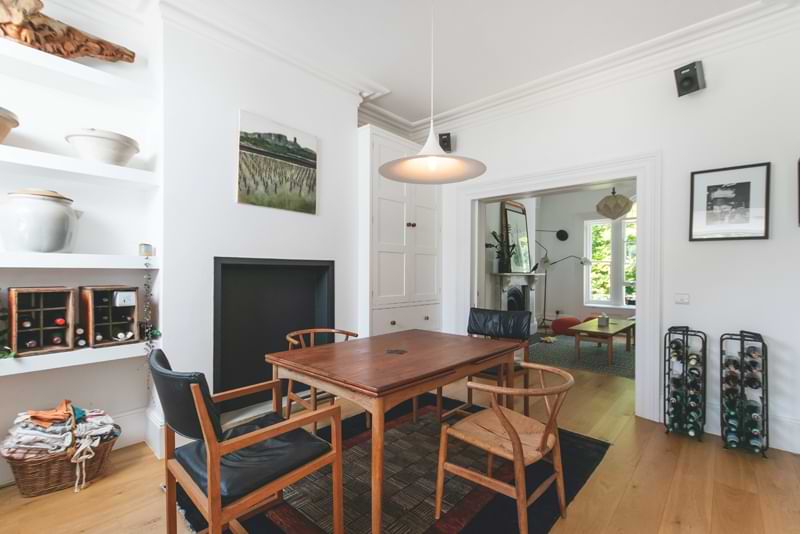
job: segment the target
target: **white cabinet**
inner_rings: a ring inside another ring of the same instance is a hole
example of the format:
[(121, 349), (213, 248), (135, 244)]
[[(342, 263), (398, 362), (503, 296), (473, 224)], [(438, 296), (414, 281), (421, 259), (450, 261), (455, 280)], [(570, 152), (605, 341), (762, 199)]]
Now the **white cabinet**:
[[(419, 152), (419, 145), (373, 126), (364, 126), (359, 129), (359, 300), (360, 330), (374, 334), (411, 328), (439, 329), (441, 252), (441, 186), (407, 184), (385, 179), (378, 172), (379, 167), (389, 161)], [(388, 308), (396, 309), (406, 307), (415, 308), (407, 313), (400, 311), (394, 313), (397, 318), (384, 320), (387, 316), (372, 311)], [(408, 317), (415, 317), (421, 304), (429, 305), (421, 317), (429, 318), (410, 321)]]

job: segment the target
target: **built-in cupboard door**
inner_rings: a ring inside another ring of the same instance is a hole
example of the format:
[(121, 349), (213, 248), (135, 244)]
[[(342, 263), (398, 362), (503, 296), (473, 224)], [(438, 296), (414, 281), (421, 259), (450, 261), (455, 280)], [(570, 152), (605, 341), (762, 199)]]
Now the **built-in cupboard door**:
[(402, 145), (375, 135), (373, 139), (373, 211), (373, 234), (374, 260), (372, 270), (373, 283), (372, 294), (372, 305), (377, 306), (408, 302), (412, 291), (409, 285), (409, 275), (412, 259), (409, 253), (410, 220), (408, 210), (411, 185), (385, 179), (379, 175), (378, 168), (384, 163), (407, 155), (408, 149)]
[(412, 291), (411, 300), (417, 302), (438, 300), (440, 296), (439, 263), (440, 244), (439, 239), (439, 222), (440, 186), (428, 185), (414, 185), (410, 208), (412, 225), (411, 230), (412, 235), (410, 240), (413, 281), (410, 285)]

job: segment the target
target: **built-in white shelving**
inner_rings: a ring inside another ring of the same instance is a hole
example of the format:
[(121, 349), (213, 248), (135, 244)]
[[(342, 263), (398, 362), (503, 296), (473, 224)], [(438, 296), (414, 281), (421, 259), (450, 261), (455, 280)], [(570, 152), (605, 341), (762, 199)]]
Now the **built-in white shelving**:
[(10, 146), (0, 144), (0, 175), (11, 177), (28, 177), (36, 179), (46, 178), (76, 181), (93, 185), (126, 186), (139, 189), (155, 189), (159, 187), (159, 182), (155, 172), (114, 165)]
[(22, 357), (10, 359), (0, 359), (0, 377), (17, 375), (62, 368), (105, 362), (115, 361), (146, 356), (146, 343), (139, 343), (99, 348), (91, 348), (81, 349), (65, 352)]
[(152, 96), (147, 86), (78, 62), (62, 58), (7, 40), (0, 39), (0, 75), (7, 76), (89, 98), (101, 98), (107, 100), (125, 101), (129, 105), (140, 107), (150, 107)]
[(147, 269), (156, 270), (161, 267), (158, 258), (147, 258), (140, 256), (89, 254), (32, 253), (0, 252), (0, 269), (101, 269), (124, 270), (143, 270)]

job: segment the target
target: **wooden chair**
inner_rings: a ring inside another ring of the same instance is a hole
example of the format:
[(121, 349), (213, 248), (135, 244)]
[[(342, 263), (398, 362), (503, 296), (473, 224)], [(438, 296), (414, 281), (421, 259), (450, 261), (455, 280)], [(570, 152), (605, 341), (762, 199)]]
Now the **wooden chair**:
[[(523, 351), (523, 361), (529, 361), (530, 355), (529, 344), (531, 321), (531, 313), (527, 311), (507, 311), (471, 308), (467, 328), (469, 336), (519, 342), (519, 350)], [(437, 414), (440, 422), (455, 413), (470, 415), (469, 408), (473, 407), (473, 393), (471, 389), (467, 388), (467, 401), (447, 412), (443, 412), (443, 388), (437, 388)], [(475, 377), (493, 381), (499, 385), (503, 383), (505, 370), (501, 367), (488, 369)], [(529, 387), (529, 372), (516, 360), (513, 374), (512, 383), (515, 383), (517, 377), (522, 376), (524, 389)], [(529, 416), (530, 408), (527, 396), (523, 401), (523, 413)], [(472, 380), (471, 375), (467, 380)]]
[[(211, 395), (203, 373), (173, 372), (162, 350), (153, 350), (149, 356), (149, 364), (166, 419), (165, 440), (166, 502), (167, 534), (177, 534), (176, 487), (178, 483), (208, 522), (210, 534), (221, 534), (226, 527), (235, 534), (247, 534), (241, 522), (280, 502), (284, 488), (328, 465), (332, 465), (333, 487), (333, 531), (338, 534), (344, 532), (341, 418), (340, 407), (334, 406), (306, 413), (288, 422), (277, 413), (269, 413), (254, 421), (242, 424), (223, 432), (217, 406), (220, 402), (271, 389), (280, 398), (280, 380), (275, 380)], [(300, 427), (329, 418), (331, 426), (331, 443), (315, 437)], [(176, 432), (194, 441), (175, 449)]]
[[(566, 502), (557, 421), (557, 416), (568, 391), (574, 384), (574, 378), (567, 372), (553, 367), (523, 362), (522, 366), (529, 370), (538, 370), (541, 387), (537, 389), (508, 388), (472, 382), (467, 383), (469, 388), (491, 393), (491, 408), (468, 416), (451, 426), (447, 424), (442, 424), (436, 486), (435, 515), (437, 521), (441, 515), (444, 479), (445, 471), (517, 500), (519, 532), (528, 533), (527, 509), (537, 499), (555, 482), (562, 517), (566, 517)], [(447, 462), (447, 443), (448, 435), (488, 452), (487, 475)], [(499, 405), (498, 395), (534, 397), (544, 397), (548, 418), (546, 424)], [(555, 472), (527, 496), (525, 467), (541, 460), (551, 462)], [(492, 477), (494, 455), (514, 462), (514, 484), (506, 483)], [(545, 374), (556, 375), (563, 380), (557, 386), (546, 386)]]

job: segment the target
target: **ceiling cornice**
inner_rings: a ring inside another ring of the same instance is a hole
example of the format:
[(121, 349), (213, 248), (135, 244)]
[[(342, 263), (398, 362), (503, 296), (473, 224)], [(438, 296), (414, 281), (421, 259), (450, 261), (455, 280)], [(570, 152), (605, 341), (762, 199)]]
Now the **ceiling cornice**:
[[(800, 0), (764, 0), (603, 57), (435, 115), (438, 130), (456, 129), (471, 124), (486, 122), (607, 86), (644, 76), (665, 69), (671, 70), (693, 60), (756, 42), (798, 27), (800, 23)], [(425, 139), (429, 125), (429, 118), (412, 121), (381, 108), (377, 101), (363, 103), (359, 111), (359, 123), (370, 123), (387, 128), (414, 141)]]
[(389, 89), (357, 73), (332, 72), (308, 59), (302, 58), (283, 50), (263, 36), (254, 34), (232, 18), (224, 19), (218, 3), (207, 0), (159, 0), (163, 20), (228, 46), (268, 56), (279, 60), (359, 97), (365, 102), (390, 94)]

